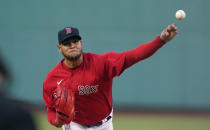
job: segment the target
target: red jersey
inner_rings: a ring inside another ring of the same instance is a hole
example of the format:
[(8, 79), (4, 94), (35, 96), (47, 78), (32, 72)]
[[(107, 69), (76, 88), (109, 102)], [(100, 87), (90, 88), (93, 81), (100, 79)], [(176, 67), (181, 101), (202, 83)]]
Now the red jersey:
[(47, 110), (48, 121), (54, 125), (55, 117), (55, 107), (56, 91), (57, 85), (64, 81), (69, 80), (68, 85), (75, 93), (75, 116), (73, 122), (87, 125), (94, 124), (100, 121), (109, 115), (112, 109), (112, 86), (113, 78), (120, 75), (125, 69), (141, 60), (142, 60), (150, 56), (158, 50), (165, 43), (160, 40), (160, 37), (158, 37), (150, 42), (142, 44), (136, 48), (129, 51), (123, 52), (122, 53), (110, 52), (103, 54), (83, 53), (83, 61), (80, 66), (74, 69), (69, 68), (65, 65), (63, 60), (55, 67), (50, 71), (45, 80), (43, 86), (43, 97), (46, 104)]

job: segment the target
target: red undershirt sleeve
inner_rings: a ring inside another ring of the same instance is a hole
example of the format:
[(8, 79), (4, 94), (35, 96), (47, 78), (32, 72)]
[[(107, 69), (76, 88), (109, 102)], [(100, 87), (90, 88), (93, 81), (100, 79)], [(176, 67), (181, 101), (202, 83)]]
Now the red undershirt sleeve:
[(125, 55), (125, 59), (124, 68), (125, 69), (138, 62), (147, 58), (151, 56), (160, 48), (166, 43), (164, 42), (160, 39), (160, 36), (158, 36), (158, 37), (151, 41), (146, 43), (142, 44), (136, 48), (122, 53), (126, 54)]

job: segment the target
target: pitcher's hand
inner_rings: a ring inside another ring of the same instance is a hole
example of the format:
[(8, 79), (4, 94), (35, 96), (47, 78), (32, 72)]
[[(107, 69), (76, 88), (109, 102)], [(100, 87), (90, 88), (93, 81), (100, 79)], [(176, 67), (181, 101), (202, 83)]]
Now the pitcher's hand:
[(160, 36), (160, 39), (166, 43), (173, 39), (176, 35), (178, 33), (177, 29), (178, 29), (176, 25), (174, 24), (169, 25), (166, 29), (163, 30)]

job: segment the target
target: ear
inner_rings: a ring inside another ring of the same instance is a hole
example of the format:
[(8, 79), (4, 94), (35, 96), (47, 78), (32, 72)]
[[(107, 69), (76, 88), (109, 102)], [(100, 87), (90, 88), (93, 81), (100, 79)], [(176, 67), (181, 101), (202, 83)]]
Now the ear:
[(62, 53), (61, 46), (63, 45), (59, 44), (57, 46), (59, 53)]

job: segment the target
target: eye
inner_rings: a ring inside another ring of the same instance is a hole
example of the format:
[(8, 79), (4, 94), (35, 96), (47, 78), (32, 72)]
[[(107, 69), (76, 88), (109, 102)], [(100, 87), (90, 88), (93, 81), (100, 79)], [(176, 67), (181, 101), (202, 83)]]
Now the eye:
[(79, 41), (80, 40), (76, 39), (71, 42), (75, 43), (78, 43)]
[(68, 46), (69, 44), (69, 42), (64, 42), (62, 43), (64, 46)]

